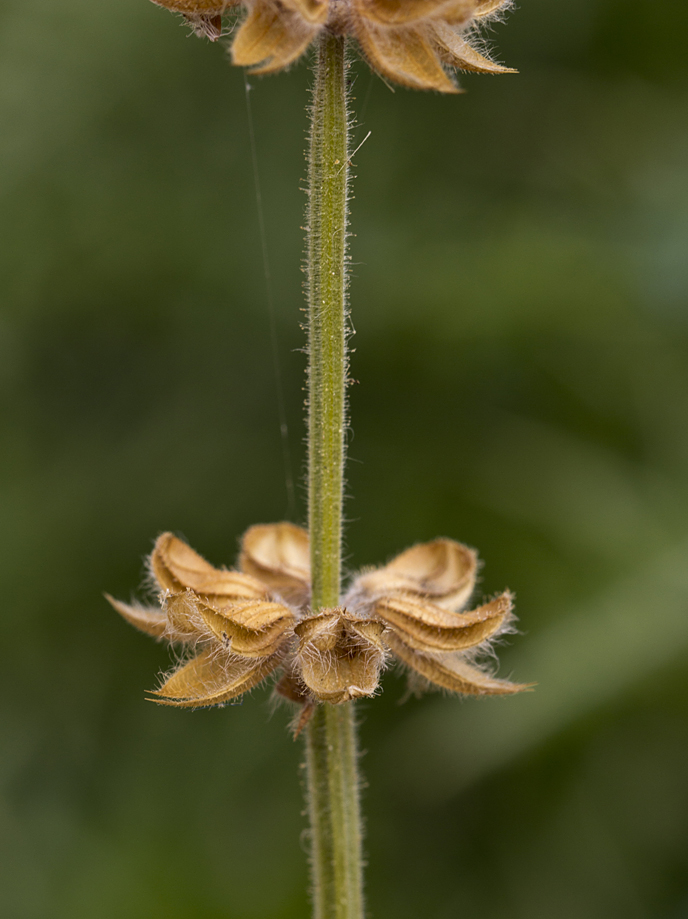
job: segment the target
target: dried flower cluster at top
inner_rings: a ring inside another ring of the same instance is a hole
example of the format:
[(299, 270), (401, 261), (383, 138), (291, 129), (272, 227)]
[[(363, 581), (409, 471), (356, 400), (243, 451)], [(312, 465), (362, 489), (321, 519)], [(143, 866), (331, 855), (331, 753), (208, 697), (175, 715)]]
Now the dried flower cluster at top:
[(162, 704), (191, 707), (222, 704), (246, 692), (279, 668), (283, 671), (276, 688), (282, 695), (311, 709), (317, 701), (339, 703), (375, 694), (383, 666), (391, 653), (425, 682), (453, 692), (478, 695), (515, 693), (527, 687), (493, 677), (471, 661), (469, 651), (485, 649), (488, 641), (508, 629), (513, 617), (509, 592), (469, 612), (461, 613), (475, 586), (478, 558), (471, 549), (445, 538), (410, 548), (383, 567), (359, 574), (338, 609), (310, 610), (309, 540), (306, 531), (287, 523), (251, 527), (243, 537), (238, 570), (216, 569), (170, 532), (160, 536), (148, 563), (159, 592), (160, 608), (145, 608), (108, 598), (116, 610), (132, 625), (154, 637), (187, 647), (187, 656), (153, 694)]
[(215, 40), (221, 36), (222, 15), (232, 7), (244, 5), (248, 14), (238, 29), (232, 44), (233, 62), (238, 65), (254, 67), (256, 72), (269, 72), (284, 68), (299, 58), (319, 33), (324, 29), (354, 38), (373, 69), (389, 80), (414, 88), (457, 93), (457, 87), (449, 72), (452, 68), (483, 73), (513, 72), (482, 55), (470, 41), (476, 25), (496, 16), (510, 5), (511, 0), (152, 0), (157, 4), (184, 15), (199, 33)]

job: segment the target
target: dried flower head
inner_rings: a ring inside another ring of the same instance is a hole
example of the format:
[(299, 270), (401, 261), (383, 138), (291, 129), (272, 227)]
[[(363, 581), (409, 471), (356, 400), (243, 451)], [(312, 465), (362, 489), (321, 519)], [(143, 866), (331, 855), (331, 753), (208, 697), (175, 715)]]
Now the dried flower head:
[(516, 693), (528, 687), (494, 678), (472, 660), (476, 652), (484, 651), (492, 639), (508, 630), (513, 618), (511, 597), (508, 592), (469, 612), (460, 612), (474, 590), (478, 560), (474, 551), (449, 539), (440, 539), (410, 548), (381, 568), (367, 571), (356, 577), (338, 609), (310, 610), (309, 539), (305, 531), (288, 523), (251, 527), (243, 537), (238, 570), (216, 569), (172, 533), (160, 535), (149, 560), (149, 571), (158, 591), (159, 607), (123, 603), (108, 596), (108, 600), (125, 619), (141, 631), (186, 649), (182, 661), (152, 694), (161, 704), (188, 707), (220, 705), (243, 694), (280, 668), (283, 674), (277, 685), (277, 692), (311, 711), (316, 702), (341, 703), (376, 693), (382, 668), (392, 655), (424, 682), (457, 693), (476, 695)]
[(483, 73), (514, 72), (479, 53), (474, 39), (476, 27), (500, 14), (511, 4), (511, 0), (152, 0), (157, 4), (184, 15), (198, 33), (214, 40), (220, 37), (222, 17), (231, 7), (245, 6), (247, 14), (237, 31), (231, 48), (234, 64), (255, 68), (254, 72), (265, 73), (282, 69), (299, 58), (323, 29), (355, 39), (372, 68), (391, 81), (413, 88), (457, 92), (457, 87), (449, 71), (454, 68)]

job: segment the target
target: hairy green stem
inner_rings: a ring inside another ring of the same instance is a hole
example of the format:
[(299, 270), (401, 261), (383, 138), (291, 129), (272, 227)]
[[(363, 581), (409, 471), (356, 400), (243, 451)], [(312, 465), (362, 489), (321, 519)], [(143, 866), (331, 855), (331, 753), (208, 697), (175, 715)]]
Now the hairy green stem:
[(363, 919), (361, 831), (356, 733), (352, 702), (338, 706), (325, 704), (318, 707), (308, 727), (307, 744), (308, 803), (311, 828), (311, 857), (314, 919)]
[[(349, 125), (344, 39), (325, 32), (319, 42), (311, 119), (309, 162), (307, 262), (308, 266), (308, 339), (309, 347), (308, 392), (309, 522), (313, 610), (338, 607), (340, 598), (342, 518), (348, 361), (347, 352), (347, 210), (349, 175), (348, 144)], [(308, 802), (311, 830), (311, 857), (315, 919), (363, 919), (360, 803), (355, 720), (352, 702), (338, 706), (319, 705), (307, 729), (307, 770)]]
[(309, 161), (308, 235), (307, 239), (309, 367), (308, 372), (309, 529), (311, 549), (312, 604), (314, 609), (338, 606), (340, 586), (344, 450), (344, 431), (346, 419), (346, 382), (348, 367), (346, 339), (346, 260), (348, 176), (348, 123), (344, 39), (325, 34), (319, 43), (311, 118)]

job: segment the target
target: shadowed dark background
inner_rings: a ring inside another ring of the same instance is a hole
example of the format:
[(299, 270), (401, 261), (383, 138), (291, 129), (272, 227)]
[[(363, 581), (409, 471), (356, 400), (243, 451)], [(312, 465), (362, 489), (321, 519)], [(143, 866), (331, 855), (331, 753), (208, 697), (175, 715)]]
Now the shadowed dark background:
[[(501, 675), (540, 682), (536, 693), (514, 698), (463, 702), (433, 694), (403, 704), (404, 676), (390, 671), (383, 696), (361, 705), (370, 915), (375, 919), (685, 919), (688, 915), (688, 487), (688, 81), (686, 0), (522, 0), (521, 8), (492, 33), (499, 57), (522, 71), (519, 76), (463, 78), (468, 95), (448, 98), (389, 89), (358, 62), (352, 72), (359, 121), (354, 143), (373, 133), (355, 157), (352, 406), (346, 542), (349, 569), (382, 562), (414, 542), (445, 534), (477, 547), (485, 561), (481, 593), (515, 590), (522, 632), (501, 652)], [(232, 563), (244, 528), (289, 516), (242, 73), (227, 65), (222, 48), (188, 37), (176, 18), (144, 0), (0, 0), (0, 159), (2, 311), (0, 317), (3, 692), (1, 706), (0, 913), (8, 919), (294, 919), (308, 915), (299, 743), (290, 740), (285, 709), (272, 713), (267, 688), (229, 709), (189, 713), (154, 707), (142, 695), (169, 664), (168, 651), (126, 626), (103, 601), (104, 589), (127, 600), (141, 582), (144, 558), (158, 532), (172, 528), (216, 564)], [(306, 65), (251, 84), (291, 451), (298, 482), (295, 522), (304, 521), (301, 285)]]

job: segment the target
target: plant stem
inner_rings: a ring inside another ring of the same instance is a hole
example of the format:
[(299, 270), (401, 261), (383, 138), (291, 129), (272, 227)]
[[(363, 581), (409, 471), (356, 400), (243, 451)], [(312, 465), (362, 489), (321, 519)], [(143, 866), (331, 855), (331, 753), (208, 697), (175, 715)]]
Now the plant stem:
[(309, 366), (308, 371), (309, 526), (311, 553), (312, 603), (314, 609), (338, 606), (340, 592), (341, 545), (346, 387), (348, 365), (346, 339), (346, 246), (348, 179), (348, 120), (343, 39), (325, 33), (318, 47), (309, 150), (308, 233), (307, 241)]
[(363, 919), (361, 828), (356, 732), (352, 703), (335, 706), (326, 703), (318, 707), (308, 727), (306, 760), (309, 815), (311, 826), (311, 860), (313, 891), (314, 919)]
[[(309, 347), (308, 392), (309, 522), (313, 610), (338, 607), (340, 596), (343, 483), (345, 448), (347, 357), (347, 210), (349, 175), (348, 144), (349, 125), (344, 38), (325, 32), (320, 39), (316, 64), (309, 151), (308, 226), (307, 248), (308, 270), (308, 339)], [(360, 802), (355, 721), (352, 702), (337, 706), (319, 705), (307, 729), (308, 804), (311, 827), (311, 857), (315, 919), (363, 919)]]

